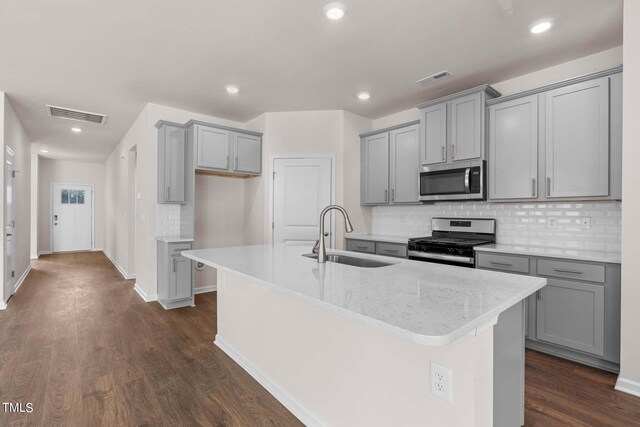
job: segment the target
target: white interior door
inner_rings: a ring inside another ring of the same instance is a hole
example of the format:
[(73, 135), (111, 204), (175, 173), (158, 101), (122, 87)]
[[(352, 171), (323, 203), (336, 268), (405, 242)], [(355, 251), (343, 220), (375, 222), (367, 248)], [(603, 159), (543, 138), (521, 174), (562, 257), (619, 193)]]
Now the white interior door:
[[(319, 215), (323, 208), (330, 204), (332, 200), (332, 158), (275, 158), (274, 163), (273, 188), (273, 242), (289, 245), (312, 245), (318, 237), (319, 223)], [(327, 231), (332, 230), (332, 221), (329, 216), (325, 225)], [(331, 240), (327, 239), (328, 245)]]
[(15, 186), (14, 188), (15, 178), (15, 155), (13, 151), (10, 147), (6, 147), (4, 171), (5, 185), (5, 201), (4, 205), (5, 225), (4, 250), (5, 250), (4, 263), (5, 272), (4, 283), (4, 299), (6, 300), (13, 294), (15, 281), (14, 264), (15, 241), (13, 236), (15, 227), (14, 212)]
[(52, 185), (52, 228), (53, 252), (76, 251), (91, 250), (93, 229), (92, 218), (92, 210), (93, 206), (92, 199), (92, 187), (88, 185), (67, 184), (57, 183)]

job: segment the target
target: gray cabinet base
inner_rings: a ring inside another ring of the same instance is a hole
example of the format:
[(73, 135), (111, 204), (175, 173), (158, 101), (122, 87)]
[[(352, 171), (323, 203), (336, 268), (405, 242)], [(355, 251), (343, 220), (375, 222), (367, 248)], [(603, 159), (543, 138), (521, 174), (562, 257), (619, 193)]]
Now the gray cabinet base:
[(528, 338), (525, 342), (526, 347), (538, 351), (563, 358), (597, 368), (615, 373), (619, 373), (620, 365), (606, 360), (575, 351), (567, 349), (554, 345), (547, 344), (543, 342), (530, 340)]

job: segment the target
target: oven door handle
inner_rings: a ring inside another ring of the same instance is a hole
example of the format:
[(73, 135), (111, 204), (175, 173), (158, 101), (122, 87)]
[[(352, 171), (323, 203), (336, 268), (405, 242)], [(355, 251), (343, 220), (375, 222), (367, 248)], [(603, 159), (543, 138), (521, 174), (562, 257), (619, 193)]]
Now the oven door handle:
[(416, 251), (408, 251), (408, 257), (412, 257), (424, 259), (430, 259), (447, 261), (456, 262), (473, 265), (474, 263), (474, 258), (470, 257), (465, 257), (450, 255), (441, 254), (433, 253), (428, 253)]
[(469, 166), (465, 171), (465, 176), (464, 181), (465, 191), (468, 195), (470, 192), (470, 173), (471, 169)]

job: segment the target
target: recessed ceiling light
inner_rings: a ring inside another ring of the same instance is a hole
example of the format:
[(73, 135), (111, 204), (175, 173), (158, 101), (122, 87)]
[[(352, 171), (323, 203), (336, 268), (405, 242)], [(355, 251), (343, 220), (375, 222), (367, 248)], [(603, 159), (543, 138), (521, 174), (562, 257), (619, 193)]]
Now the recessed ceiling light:
[(370, 94), (367, 92), (362, 92), (357, 95), (359, 99), (365, 101), (363, 100), (368, 100), (370, 98)]
[(227, 85), (226, 88), (226, 90), (228, 93), (235, 94), (239, 92), (239, 88), (237, 86), (233, 85)]
[(537, 34), (545, 32), (551, 28), (552, 24), (550, 21), (542, 21), (534, 24), (530, 27), (530, 32), (534, 34)]
[(333, 20), (339, 20), (344, 17), (345, 11), (345, 6), (341, 3), (337, 2), (333, 2), (328, 4), (323, 8), (324, 12), (328, 19)]
[(43, 153), (48, 153), (49, 151), (45, 149), (41, 149), (40, 152)]
[(82, 129), (78, 127), (72, 127), (71, 130), (72, 132), (77, 133), (81, 133), (82, 131)]

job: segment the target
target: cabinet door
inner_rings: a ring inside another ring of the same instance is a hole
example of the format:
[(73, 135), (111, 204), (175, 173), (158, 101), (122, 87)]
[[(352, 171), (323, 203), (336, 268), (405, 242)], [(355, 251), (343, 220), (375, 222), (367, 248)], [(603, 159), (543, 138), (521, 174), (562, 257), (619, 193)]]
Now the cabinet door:
[(259, 136), (234, 132), (234, 160), (233, 171), (256, 174), (261, 174), (261, 139)]
[(451, 151), (450, 160), (454, 161), (480, 158), (482, 154), (482, 112), (484, 105), (481, 103), (483, 98), (481, 93), (476, 93), (450, 101), (451, 115)]
[(538, 292), (539, 298), (537, 302), (537, 327), (536, 336), (538, 340), (545, 341), (600, 356), (604, 356), (604, 286), (580, 282), (548, 279), (547, 286)]
[(609, 78), (603, 78), (576, 84), (546, 92), (546, 185), (547, 197), (580, 197), (607, 196), (609, 192)]
[(172, 203), (181, 203), (185, 202), (185, 191), (186, 179), (185, 175), (186, 163), (186, 145), (184, 128), (166, 127), (165, 144), (164, 148), (165, 188), (165, 202)]
[(419, 161), (419, 125), (414, 125), (404, 128), (395, 130), (390, 132), (390, 141), (391, 145), (390, 158), (390, 162), (391, 166), (390, 171), (391, 203), (414, 203), (419, 202), (419, 190), (418, 186), (419, 170), (420, 166)]
[(446, 161), (447, 131), (447, 103), (443, 103), (421, 110), (421, 138), (420, 157), (422, 165), (427, 165), (447, 162)]
[(362, 178), (363, 204), (387, 204), (389, 201), (389, 132), (381, 134), (375, 135), (363, 139), (362, 144), (362, 167), (361, 172), (364, 176)]
[(171, 274), (169, 284), (168, 300), (176, 300), (190, 298), (192, 295), (192, 281), (191, 260), (181, 256), (171, 256)]
[(491, 106), (489, 112), (489, 198), (494, 199), (514, 199), (537, 198), (538, 138), (538, 106), (537, 95), (531, 96)]
[(231, 132), (211, 127), (197, 125), (196, 131), (197, 151), (197, 167), (209, 169), (226, 170), (230, 170), (230, 152)]

